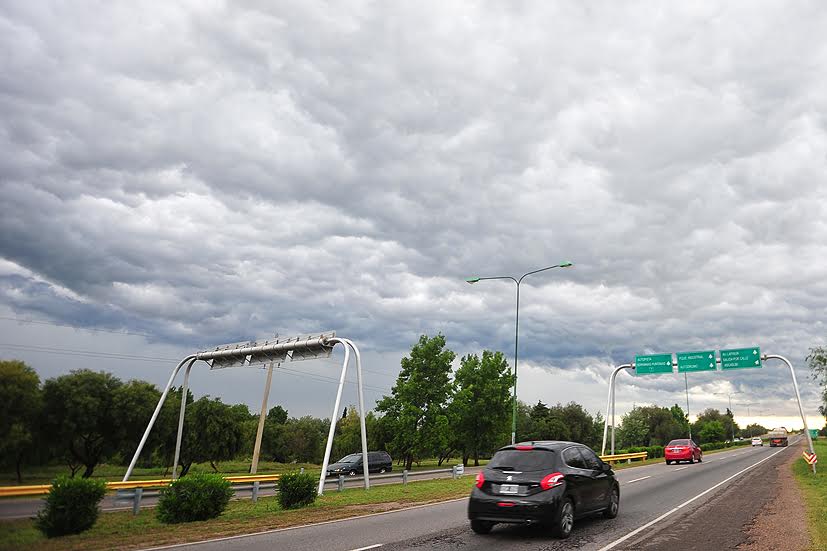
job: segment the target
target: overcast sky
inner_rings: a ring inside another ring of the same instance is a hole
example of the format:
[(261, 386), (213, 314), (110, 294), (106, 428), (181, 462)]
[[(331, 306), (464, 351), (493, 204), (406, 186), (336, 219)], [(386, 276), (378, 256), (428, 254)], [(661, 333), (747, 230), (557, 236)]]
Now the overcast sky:
[[(526, 402), (578, 402), (594, 413), (604, 408), (612, 366), (634, 360), (634, 354), (754, 346), (793, 360), (811, 424), (820, 427), (819, 394), (803, 363), (809, 347), (826, 344), (827, 254), (827, 7), (821, 2), (441, 2), (31, 2), (3, 1), (0, 15), (0, 357), (25, 359), (45, 380), (83, 366), (164, 385), (178, 359), (197, 349), (248, 339), (332, 331), (354, 340), (364, 352), (368, 405), (390, 390), (403, 357), (420, 335), (443, 333), (457, 355), (501, 349), (513, 363), (515, 287), (509, 280), (465, 284), (467, 276), (513, 276), (568, 260), (576, 266), (528, 276), (521, 287), (519, 397)], [(769, 424), (801, 425), (788, 369), (769, 361), (762, 370), (689, 375), (690, 411), (732, 404), (741, 426), (750, 418)], [(329, 360), (286, 364), (277, 374), (271, 400), (294, 415), (329, 416), (343, 353), (340, 346)], [(208, 372), (203, 363), (193, 378), (194, 391), (258, 408), (264, 373), (257, 368)], [(634, 377), (619, 375), (618, 412), (637, 404), (686, 405), (683, 376)], [(349, 384), (343, 401), (355, 404), (355, 388)]]

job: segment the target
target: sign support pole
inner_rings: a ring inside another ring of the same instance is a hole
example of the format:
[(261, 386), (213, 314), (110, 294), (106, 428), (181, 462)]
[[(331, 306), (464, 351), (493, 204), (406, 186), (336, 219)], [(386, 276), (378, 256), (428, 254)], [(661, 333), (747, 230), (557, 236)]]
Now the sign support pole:
[(263, 433), (267, 413), (267, 409), (273, 372), (273, 361), (269, 365), (265, 386), (260, 415), (251, 463), (250, 474), (256, 474), (259, 460), (261, 443), (262, 443)]
[[(785, 362), (790, 371), (796, 396), (799, 410), (803, 424), (805, 434), (808, 444), (809, 449), (811, 454), (815, 454), (813, 443), (809, 431), (801, 401), (799, 389), (793, 367), (787, 358), (779, 355), (764, 355), (763, 360), (776, 359)], [(813, 462), (812, 467), (813, 474), (816, 474), (816, 466)]]
[(619, 372), (624, 369), (629, 369), (633, 368), (633, 364), (624, 364), (615, 368), (610, 378), (609, 390), (607, 399), (606, 414), (604, 421), (604, 427), (601, 451), (601, 455), (605, 455), (608, 432), (608, 425), (610, 414), (612, 415), (612, 432), (614, 438), (614, 409), (612, 408), (614, 395), (614, 386), (616, 377)]

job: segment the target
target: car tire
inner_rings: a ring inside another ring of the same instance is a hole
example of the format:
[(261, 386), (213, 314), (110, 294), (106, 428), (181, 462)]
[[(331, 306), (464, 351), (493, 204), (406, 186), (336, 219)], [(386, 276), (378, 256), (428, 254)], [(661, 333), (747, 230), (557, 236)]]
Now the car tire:
[(354, 470), (352, 470), (348, 472), (349, 477), (350, 476), (356, 476), (357, 472)]
[(665, 461), (666, 465), (671, 465), (672, 461), (668, 460)]
[(552, 528), (552, 532), (554, 536), (560, 539), (564, 539), (568, 538), (572, 530), (574, 521), (574, 506), (572, 500), (565, 497), (553, 522)]
[(699, 456), (698, 461), (699, 463), (702, 462), (703, 456), (702, 458), (702, 454), (700, 455)]
[(384, 474), (386, 472), (386, 468), (382, 467), (379, 471), (380, 474)]
[(603, 516), (608, 519), (612, 519), (617, 517), (619, 510), (620, 499), (619, 494), (619, 490), (617, 487), (613, 487), (611, 493), (611, 500), (609, 506), (603, 512)]
[(695, 460), (694, 455), (692, 455), (689, 460), (690, 465), (695, 463)]
[(470, 523), (472, 531), (477, 534), (484, 535), (489, 534), (494, 525), (494, 522), (472, 519)]

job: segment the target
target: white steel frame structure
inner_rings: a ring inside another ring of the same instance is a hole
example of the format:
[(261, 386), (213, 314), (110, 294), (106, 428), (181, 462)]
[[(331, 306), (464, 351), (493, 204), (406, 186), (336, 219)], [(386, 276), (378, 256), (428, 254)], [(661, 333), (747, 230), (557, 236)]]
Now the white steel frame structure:
[[(615, 448), (615, 383), (617, 374), (624, 369), (635, 369), (635, 362), (618, 366), (614, 369), (610, 377), (602, 444), (601, 451), (601, 455), (605, 455), (609, 418), (611, 416), (612, 427), (611, 434), (611, 453), (614, 454)], [(815, 453), (812, 441), (801, 401), (799, 388), (793, 367), (790, 361), (783, 356), (771, 354), (761, 354), (761, 360), (765, 361), (774, 359), (779, 360), (786, 364), (790, 371), (799, 410), (808, 444), (808, 447), (811, 454)], [(673, 358), (672, 363), (673, 368), (677, 366), (677, 362)], [(721, 359), (716, 357), (716, 366), (721, 363)], [(816, 466), (812, 463), (812, 468), (814, 475), (816, 472)]]
[(273, 365), (289, 360), (295, 361), (330, 355), (336, 343), (345, 346), (345, 355), (326, 445), (324, 460), (317, 493), (322, 494), (343, 388), (351, 350), (355, 352), (357, 367), (357, 381), (365, 489), (370, 488), (368, 464), (363, 385), (360, 352), (354, 343), (348, 339), (335, 337), (334, 332), (313, 337), (268, 341), (261, 343), (253, 342), (219, 346), (212, 350), (199, 352), (185, 357), (173, 370), (123, 479), (124, 483), (128, 481), (176, 377), (186, 364), (183, 383), (172, 475), (173, 480), (177, 478), (177, 468), (179, 464), (190, 370), (197, 361), (204, 361), (213, 369), (228, 367), (270, 363), (255, 448), (252, 470), (256, 468), (263, 424)]

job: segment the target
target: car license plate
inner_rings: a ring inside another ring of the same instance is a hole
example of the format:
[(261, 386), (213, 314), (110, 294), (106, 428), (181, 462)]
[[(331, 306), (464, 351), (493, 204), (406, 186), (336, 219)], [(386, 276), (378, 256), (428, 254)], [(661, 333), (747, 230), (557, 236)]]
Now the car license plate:
[(500, 486), (500, 494), (518, 494), (519, 490), (519, 485), (511, 484), (504, 484)]

